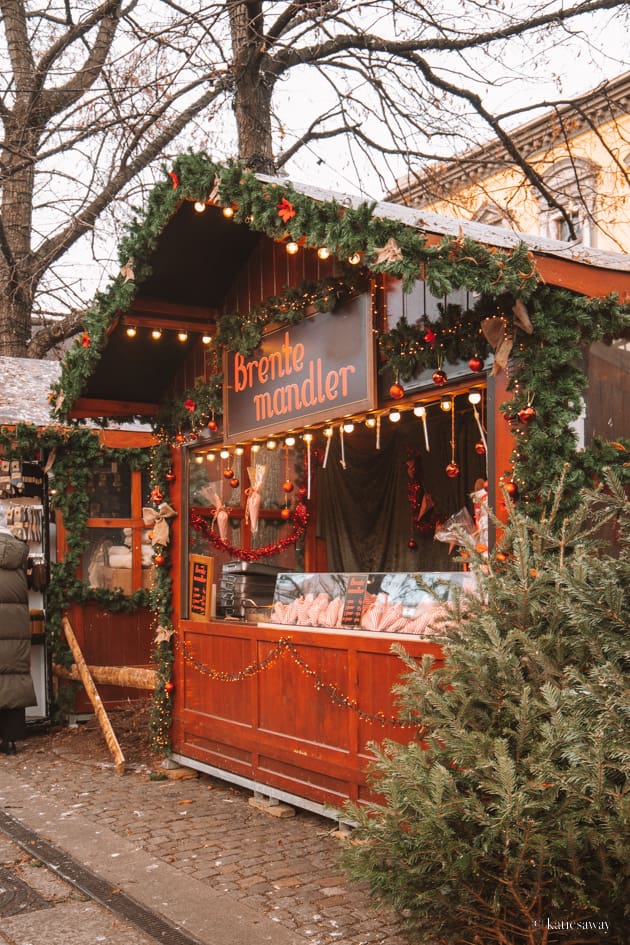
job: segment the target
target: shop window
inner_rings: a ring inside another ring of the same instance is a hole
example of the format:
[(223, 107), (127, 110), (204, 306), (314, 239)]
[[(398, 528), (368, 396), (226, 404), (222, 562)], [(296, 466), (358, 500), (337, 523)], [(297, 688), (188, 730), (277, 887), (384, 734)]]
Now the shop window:
[(89, 500), (89, 516), (87, 524), (87, 546), (82, 558), (82, 579), (92, 587), (110, 590), (121, 590), (128, 596), (137, 590), (150, 588), (153, 574), (153, 551), (149, 529), (145, 527), (142, 515), (142, 506), (148, 504), (149, 482), (149, 471), (132, 470), (126, 463), (110, 462), (93, 469), (87, 489)]
[[(221, 524), (226, 529), (226, 543), (235, 548), (251, 550), (274, 544), (291, 532), (293, 526), (286, 518), (286, 509), (292, 509), (296, 502), (302, 474), (302, 448), (288, 448), (279, 443), (273, 451), (262, 445), (257, 453), (247, 446), (239, 456), (232, 450), (201, 448), (190, 452), (188, 462), (188, 494), (189, 508), (202, 514), (219, 537)], [(214, 556), (219, 571), (223, 563), (234, 559), (229, 551), (218, 548), (193, 528), (190, 533), (189, 550), (193, 553)], [(292, 544), (276, 555), (264, 556), (264, 562), (292, 569), (299, 567), (298, 558), (300, 551)], [(262, 483), (259, 489), (261, 500), (256, 527), (246, 512), (246, 503), (252, 484), (252, 479), (258, 476)], [(222, 513), (223, 523), (218, 514)]]

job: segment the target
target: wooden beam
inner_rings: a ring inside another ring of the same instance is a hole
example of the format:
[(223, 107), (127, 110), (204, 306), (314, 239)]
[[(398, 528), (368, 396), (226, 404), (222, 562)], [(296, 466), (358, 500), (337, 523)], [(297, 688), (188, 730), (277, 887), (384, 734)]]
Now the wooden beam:
[(168, 302), (163, 300), (141, 297), (135, 297), (131, 304), (130, 310), (134, 312), (145, 312), (170, 316), (175, 318), (184, 317), (194, 320), (198, 323), (211, 321), (215, 322), (221, 313), (216, 308)]
[(591, 265), (581, 264), (572, 260), (564, 260), (547, 256), (540, 256), (535, 254), (537, 270), (543, 282), (574, 291), (589, 297), (604, 297), (612, 293), (617, 293), (621, 302), (630, 301), (630, 272), (599, 268)]
[(166, 318), (155, 315), (145, 315), (125, 314), (119, 321), (122, 326), (151, 329), (157, 328), (178, 331), (186, 331), (190, 333), (202, 334), (216, 329), (216, 322), (213, 318), (200, 321), (181, 318)]
[(64, 633), (77, 667), (78, 673), (91, 703), (109, 749), (113, 757), (115, 766), (118, 773), (123, 774), (125, 770), (125, 759), (105, 709), (68, 618), (64, 616), (62, 622)]
[(128, 419), (133, 416), (155, 416), (160, 406), (156, 403), (150, 403), (84, 398), (78, 398), (71, 409), (70, 416), (75, 419), (82, 419), (102, 416), (123, 418)]
[[(149, 691), (153, 691), (156, 686), (156, 671), (145, 667), (131, 666), (87, 666), (90, 674), (95, 682), (104, 685), (113, 685)], [(53, 663), (53, 675), (61, 678), (81, 681), (81, 675), (76, 663), (68, 668)]]

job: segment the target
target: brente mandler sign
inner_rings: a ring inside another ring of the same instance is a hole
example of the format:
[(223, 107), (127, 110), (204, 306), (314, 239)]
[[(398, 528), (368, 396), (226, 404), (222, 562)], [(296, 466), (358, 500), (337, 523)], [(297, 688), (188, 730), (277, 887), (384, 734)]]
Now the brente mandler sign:
[(226, 443), (241, 442), (340, 418), (375, 407), (376, 390), (375, 355), (370, 295), (366, 294), (351, 300), (332, 313), (316, 313), (295, 326), (283, 326), (264, 335), (261, 345), (252, 355), (245, 356), (236, 352), (226, 352), (224, 356), (224, 439)]

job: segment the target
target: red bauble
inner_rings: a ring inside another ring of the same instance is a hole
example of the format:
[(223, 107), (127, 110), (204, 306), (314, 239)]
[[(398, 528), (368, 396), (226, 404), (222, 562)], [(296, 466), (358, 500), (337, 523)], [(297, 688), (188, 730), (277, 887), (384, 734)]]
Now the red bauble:
[(425, 343), (429, 344), (433, 344), (436, 340), (436, 336), (431, 328), (427, 328), (424, 334), (423, 339)]
[(452, 462), (447, 465), (445, 469), (446, 475), (450, 478), (455, 478), (459, 476), (460, 472), (460, 468), (456, 462)]
[(231, 477), (229, 484), (232, 489), (236, 489), (240, 485), (240, 481), (238, 478), (234, 477), (232, 479)]
[(168, 483), (172, 483), (176, 481), (176, 476), (172, 469), (168, 470), (165, 474), (165, 479)]
[(185, 443), (186, 439), (185, 435), (180, 432), (175, 435), (175, 443), (179, 445)]
[(470, 370), (475, 373), (479, 373), (483, 370), (484, 366), (484, 360), (477, 356), (470, 357), (468, 364)]
[(389, 390), (389, 394), (391, 398), (396, 399), (400, 399), (404, 397), (405, 392), (403, 387), (400, 383), (396, 382), (390, 386)]
[(213, 431), (213, 432), (218, 430), (218, 424), (216, 420), (212, 419), (210, 419), (207, 424), (207, 428), (211, 431)]
[(510, 498), (516, 498), (518, 494), (518, 488), (516, 484), (512, 479), (503, 483), (505, 491)]
[(195, 432), (190, 432), (188, 435), (188, 439), (190, 442), (194, 442), (198, 440), (198, 434)]
[(417, 549), (417, 543), (414, 539), (410, 539), (408, 542), (408, 549), (413, 550)]
[(447, 381), (447, 375), (443, 370), (439, 369), (433, 372), (432, 378), (433, 382), (436, 386), (441, 387), (445, 385)]
[(162, 566), (165, 562), (165, 557), (162, 553), (157, 553), (156, 555), (155, 553), (153, 560), (154, 564), (158, 566)]
[(164, 497), (160, 489), (157, 486), (153, 488), (150, 498), (153, 503), (158, 504), (162, 502)]
[(482, 456), (486, 454), (486, 448), (484, 443), (481, 439), (474, 444), (474, 450), (478, 455)]
[(306, 498), (308, 494), (308, 490), (304, 487), (300, 487), (298, 491), (298, 497), (300, 501), (302, 501)]
[(282, 519), (287, 520), (290, 518), (291, 512), (290, 508), (286, 507), (284, 507), (283, 509), (282, 507), (280, 514)]
[(234, 476), (234, 471), (230, 468), (226, 468), (223, 472), (223, 474), (224, 478), (228, 479), (232, 479)]
[(294, 488), (294, 483), (289, 480), (287, 480), (283, 483), (282, 487), (283, 491), (288, 494), (292, 492)]
[(528, 424), (535, 420), (536, 416), (536, 410), (530, 403), (525, 406), (518, 411), (517, 416), (518, 420), (523, 424)]
[(164, 688), (165, 692), (170, 693), (175, 689), (175, 685), (173, 681), (170, 680), (165, 683)]

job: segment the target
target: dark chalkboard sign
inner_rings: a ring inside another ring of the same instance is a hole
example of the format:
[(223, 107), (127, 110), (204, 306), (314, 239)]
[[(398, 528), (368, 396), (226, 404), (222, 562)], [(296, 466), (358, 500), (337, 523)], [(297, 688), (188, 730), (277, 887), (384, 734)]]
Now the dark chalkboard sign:
[(209, 620), (211, 613), (212, 590), (214, 574), (214, 557), (191, 554), (189, 558), (189, 616), (191, 620)]

